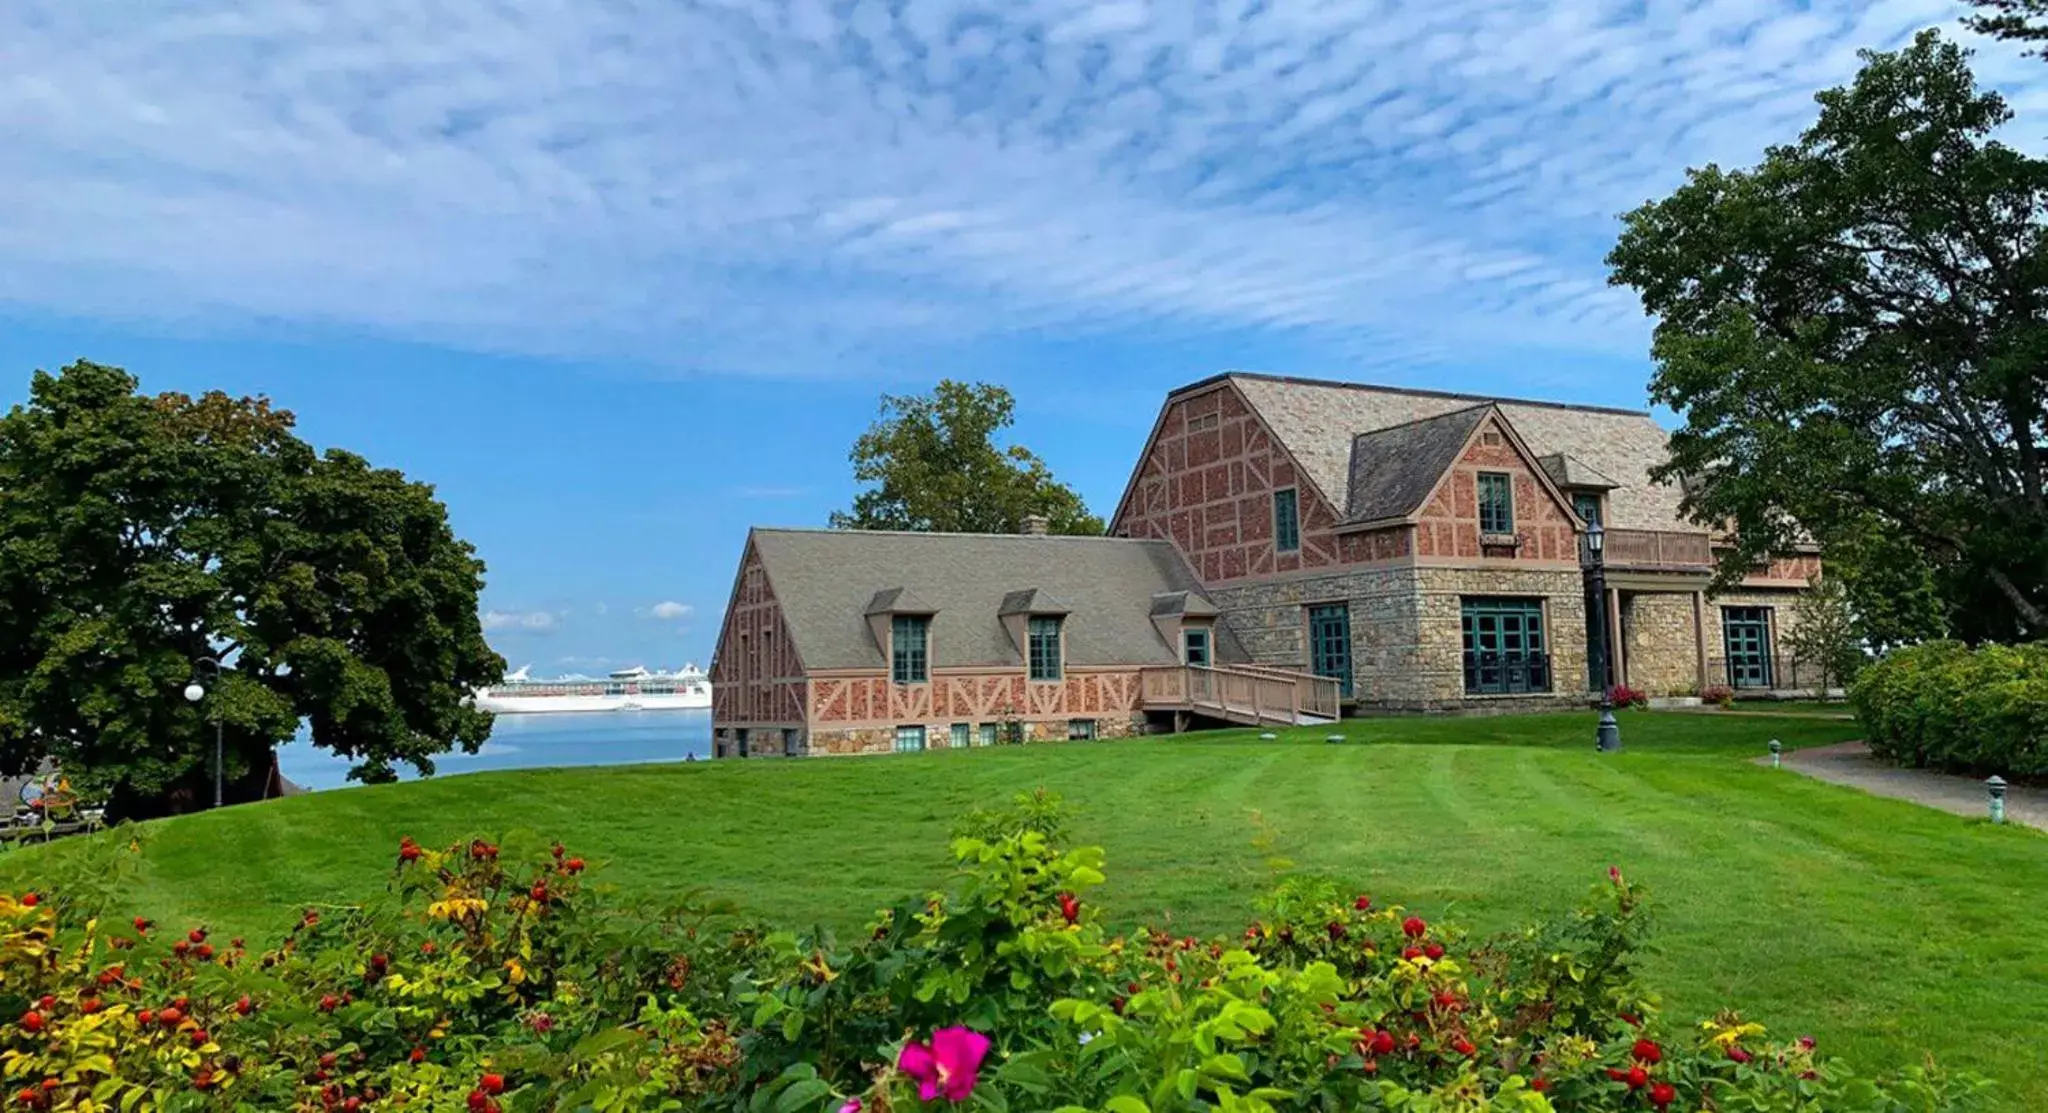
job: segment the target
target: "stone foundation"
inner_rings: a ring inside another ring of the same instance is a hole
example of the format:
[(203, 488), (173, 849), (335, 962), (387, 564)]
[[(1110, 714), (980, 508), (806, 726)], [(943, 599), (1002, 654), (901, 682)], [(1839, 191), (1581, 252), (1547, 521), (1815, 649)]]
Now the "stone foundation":
[[(896, 724), (878, 726), (820, 729), (801, 732), (799, 756), (846, 756), (896, 753)], [(997, 722), (999, 744), (1069, 742), (1070, 719)], [(1096, 740), (1120, 739), (1148, 732), (1147, 720), (1141, 715), (1115, 714), (1094, 718)], [(779, 731), (754, 728), (749, 733), (749, 757), (783, 756), (783, 744)], [(926, 750), (952, 749), (951, 721), (905, 725), (924, 725)], [(714, 757), (726, 757), (734, 753), (733, 729), (722, 728), (714, 733)], [(980, 748), (982, 722), (971, 723), (969, 747)]]

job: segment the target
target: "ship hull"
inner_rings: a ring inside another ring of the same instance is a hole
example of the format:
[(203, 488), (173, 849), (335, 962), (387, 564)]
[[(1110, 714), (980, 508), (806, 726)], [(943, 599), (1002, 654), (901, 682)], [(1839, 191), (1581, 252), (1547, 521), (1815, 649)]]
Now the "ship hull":
[(473, 701), (477, 709), (497, 714), (587, 713), (635, 711), (707, 710), (712, 706), (709, 692), (699, 694), (685, 693), (594, 695), (535, 695), (531, 696), (479, 693)]

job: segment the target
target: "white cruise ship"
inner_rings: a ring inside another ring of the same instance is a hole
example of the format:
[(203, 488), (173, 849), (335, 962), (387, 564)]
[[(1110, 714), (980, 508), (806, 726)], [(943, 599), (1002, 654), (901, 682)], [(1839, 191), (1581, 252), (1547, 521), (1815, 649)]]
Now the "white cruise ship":
[(473, 699), (478, 709), (500, 714), (677, 710), (710, 709), (711, 687), (707, 674), (692, 663), (672, 673), (652, 671), (639, 667), (616, 671), (603, 679), (572, 675), (551, 679), (533, 679), (527, 666), (507, 675), (500, 684), (476, 691)]

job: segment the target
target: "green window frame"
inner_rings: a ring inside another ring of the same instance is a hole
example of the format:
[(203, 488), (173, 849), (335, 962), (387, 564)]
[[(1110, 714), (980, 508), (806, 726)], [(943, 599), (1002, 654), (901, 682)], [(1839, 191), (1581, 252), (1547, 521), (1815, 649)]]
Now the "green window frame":
[(1034, 616), (1028, 619), (1028, 674), (1031, 681), (1059, 681), (1062, 677), (1061, 654), (1061, 618), (1054, 616)]
[(972, 726), (967, 723), (953, 723), (950, 728), (950, 735), (949, 744), (950, 748), (969, 748), (972, 744)]
[(979, 723), (976, 745), (986, 747), (998, 744), (1000, 733), (1000, 725), (992, 722)]
[(891, 653), (892, 678), (895, 684), (923, 683), (928, 680), (929, 617), (920, 615), (893, 615)]
[(1587, 524), (1601, 524), (1600, 505), (1600, 495), (1589, 492), (1574, 493), (1572, 500), (1574, 512)]
[(1276, 551), (1282, 553), (1298, 552), (1300, 548), (1298, 492), (1296, 488), (1283, 488), (1273, 492), (1274, 535)]
[(1483, 534), (1505, 535), (1514, 533), (1512, 476), (1506, 473), (1480, 472), (1477, 476), (1479, 530)]
[(1091, 719), (1078, 719), (1068, 721), (1068, 740), (1073, 741), (1081, 741), (1094, 740), (1096, 736), (1096, 721)]
[(1465, 692), (1469, 695), (1499, 695), (1549, 692), (1553, 688), (1541, 598), (1468, 597), (1461, 601)]
[(782, 734), (783, 752), (785, 757), (793, 757), (802, 756), (804, 752), (801, 729), (793, 728), (782, 728)]
[(901, 725), (896, 728), (894, 743), (894, 750), (899, 753), (912, 752), (922, 752), (926, 747), (926, 731), (923, 725)]
[(1193, 666), (1208, 667), (1212, 664), (1211, 647), (1211, 631), (1206, 627), (1188, 627), (1183, 630), (1184, 652), (1184, 663)]

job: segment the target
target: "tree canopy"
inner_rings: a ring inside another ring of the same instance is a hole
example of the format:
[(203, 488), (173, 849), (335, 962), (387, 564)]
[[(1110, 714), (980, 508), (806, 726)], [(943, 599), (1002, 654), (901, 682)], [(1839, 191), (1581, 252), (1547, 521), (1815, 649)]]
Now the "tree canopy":
[(2039, 55), (2048, 54), (2048, 32), (2048, 0), (1970, 0), (1980, 13), (1965, 19), (1965, 23), (1973, 30), (1995, 37), (2033, 45), (2032, 53)]
[[(1991, 138), (2011, 114), (2000, 96), (1977, 87), (1963, 50), (1930, 30), (1898, 53), (1868, 53), (1852, 85), (1819, 93), (1820, 118), (1793, 144), (1772, 147), (1752, 170), (1696, 169), (1673, 195), (1632, 212), (1609, 259), (1615, 283), (1633, 287), (1656, 319), (1652, 396), (1684, 417), (1661, 476), (1685, 481), (1688, 511), (1698, 520), (1733, 524), (1741, 541), (1728, 566), (1736, 569), (1807, 534), (1825, 543), (1874, 533), (1935, 570), (1964, 636), (2012, 638), (2048, 633), (2048, 447), (2048, 251), (2043, 248), (2048, 166)], [(1998, 606), (1982, 607), (1984, 590), (1996, 593)]]
[(1015, 405), (1011, 392), (1001, 386), (941, 380), (930, 395), (883, 396), (880, 419), (859, 438), (850, 454), (856, 479), (873, 487), (856, 495), (851, 511), (832, 514), (834, 528), (1006, 533), (1016, 531), (1027, 516), (1044, 515), (1052, 533), (1098, 535), (1104, 531), (1103, 520), (1089, 512), (1075, 490), (1055, 480), (1043, 459), (1021, 445), (998, 446), (997, 434), (1013, 425)]
[[(208, 783), (216, 721), (226, 738), (226, 776), (237, 783), (267, 775), (272, 749), (309, 721), (313, 743), (354, 761), (352, 778), (388, 781), (400, 762), (431, 773), (433, 756), (457, 747), (473, 753), (490, 733), (491, 717), (465, 702), (472, 689), (501, 677), (504, 663), (484, 641), (476, 607), (485, 566), (453, 532), (433, 489), (343, 451), (316, 452), (293, 433), (294, 416), (260, 399), (139, 393), (137, 379), (116, 368), (82, 362), (32, 379), (29, 401), (0, 417), (0, 773), (19, 774), (52, 759), (75, 780), (103, 788), (128, 815), (173, 809), (172, 793)], [(203, 655), (225, 660), (220, 683), (196, 706), (180, 696)]]

